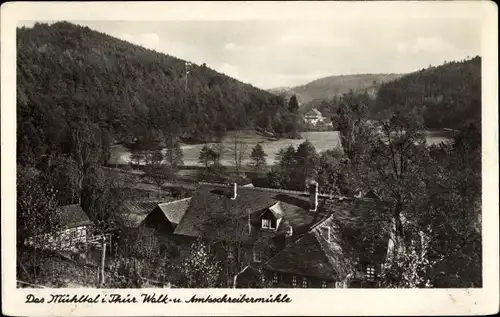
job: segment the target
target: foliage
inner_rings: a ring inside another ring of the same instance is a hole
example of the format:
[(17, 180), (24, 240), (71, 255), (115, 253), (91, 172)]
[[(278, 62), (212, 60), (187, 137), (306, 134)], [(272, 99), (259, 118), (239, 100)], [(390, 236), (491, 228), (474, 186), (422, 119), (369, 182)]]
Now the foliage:
[(465, 126), (455, 137), (451, 143), (432, 149), (433, 167), (432, 176), (428, 183), (427, 204), (428, 212), (423, 220), (423, 225), (430, 225), (436, 233), (430, 245), (431, 249), (430, 258), (439, 259), (442, 254), (447, 256), (436, 264), (434, 275), (434, 284), (439, 287), (481, 287), (482, 280), (481, 196), (482, 192), (481, 172), (481, 133), (479, 124), (472, 123)]
[[(395, 256), (392, 262), (382, 269), (382, 273), (380, 277), (383, 287), (392, 288), (414, 288), (433, 287), (433, 282), (430, 278), (430, 271), (437, 261), (438, 260), (430, 260), (428, 255), (429, 251), (430, 237), (431, 231), (429, 227), (425, 233), (421, 231), (421, 236), (420, 245), (413, 239), (405, 251), (406, 252), (398, 252)], [(441, 259), (445, 256), (444, 255), (440, 255)]]
[(232, 145), (232, 149), (231, 149), (236, 172), (238, 175), (241, 171), (243, 161), (247, 148), (247, 144), (236, 137), (234, 137), (233, 140)]
[(354, 163), (356, 163), (364, 153), (363, 152), (373, 137), (374, 132), (372, 128), (369, 124), (367, 115), (368, 109), (366, 105), (361, 103), (362, 104), (342, 104), (339, 108), (336, 115), (332, 119), (334, 125), (339, 131), (342, 147), (347, 157)]
[(225, 131), (247, 128), (256, 128), (281, 134), (296, 134), (297, 127), (283, 99), (219, 73), (207, 67), (192, 65), (187, 86), (185, 87), (185, 61), (141, 47), (83, 27), (66, 22), (58, 22), (51, 25), (38, 23), (31, 28), (17, 28), (17, 91), (18, 159), (21, 164), (35, 164), (40, 157), (51, 152), (77, 153), (64, 147), (65, 141), (84, 135), (72, 132), (76, 122), (81, 128), (91, 126), (78, 124), (79, 117), (89, 121), (99, 137), (105, 152), (98, 159), (105, 158), (113, 141), (123, 142), (157, 131), (170, 138), (182, 137), (187, 139), (208, 140)]
[(265, 158), (267, 155), (260, 144), (256, 144), (254, 148), (253, 147), (250, 156), (251, 161), (252, 159), (252, 164), (254, 168), (257, 172), (261, 172), (266, 166), (266, 160)]
[[(401, 74), (355, 74), (351, 75), (345, 75), (331, 76), (320, 78), (301, 86), (291, 88), (284, 91), (284, 96), (290, 96), (294, 94), (305, 104), (301, 107), (307, 107), (307, 104), (328, 100), (332, 100), (332, 98), (338, 97), (351, 91), (355, 94), (362, 94), (366, 91), (369, 95), (373, 97), (383, 82), (387, 82), (401, 77)], [(307, 112), (310, 108), (304, 111)]]
[(404, 111), (416, 107), (422, 111), (426, 128), (448, 128), (459, 129), (464, 124), (470, 121), (478, 121), (481, 117), (481, 58), (477, 56), (472, 59), (446, 63), (436, 67), (430, 67), (404, 76), (396, 80), (382, 84), (378, 92), (376, 104), (370, 112), (382, 119), (396, 110)]
[(298, 101), (296, 95), (292, 95), (288, 102), (288, 108), (290, 112), (295, 113), (298, 111), (299, 107)]
[(64, 216), (57, 212), (57, 201), (55, 191), (40, 179), (39, 171), (32, 168), (25, 168), (18, 165), (17, 170), (16, 184), (17, 200), (17, 241), (18, 247), (22, 247), (27, 239), (31, 237), (37, 238), (46, 233), (57, 231), (63, 227)]
[(199, 162), (201, 163), (207, 168), (214, 164), (219, 160), (219, 156), (217, 152), (207, 145), (204, 145), (202, 149), (200, 151), (199, 158)]
[(369, 189), (375, 190), (381, 199), (394, 204), (392, 217), (396, 227), (396, 248), (404, 248), (404, 237), (403, 218), (409, 218), (419, 211), (425, 189), (426, 164), (427, 152), (425, 144), (425, 136), (422, 132), (422, 121), (417, 111), (407, 113), (396, 112), (389, 121), (383, 122), (382, 131), (379, 140), (371, 144), (368, 154), (364, 158), (364, 165), (360, 170), (360, 176)]
[(209, 253), (208, 248), (202, 241), (197, 241), (192, 244), (189, 255), (182, 261), (180, 266), (183, 277), (183, 287), (192, 288), (211, 288), (218, 287), (218, 281), (221, 270), (218, 264)]
[(349, 165), (345, 162), (343, 153), (340, 150), (336, 149), (334, 150), (328, 150), (321, 153), (319, 158), (318, 167), (318, 172), (317, 181), (322, 193), (329, 193), (339, 195), (347, 194), (349, 191), (347, 181)]
[(317, 172), (319, 157), (314, 147), (310, 141), (306, 140), (298, 146), (297, 151), (291, 145), (285, 149), (281, 149), (278, 153), (276, 159), (278, 162), (267, 174), (267, 179), (270, 187), (294, 190), (305, 190), (308, 182), (309, 181), (317, 177)]

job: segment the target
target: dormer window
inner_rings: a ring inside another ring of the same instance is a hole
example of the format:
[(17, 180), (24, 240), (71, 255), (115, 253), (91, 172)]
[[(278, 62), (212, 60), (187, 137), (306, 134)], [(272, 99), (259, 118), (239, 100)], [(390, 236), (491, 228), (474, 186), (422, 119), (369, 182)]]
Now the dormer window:
[(271, 220), (267, 219), (262, 219), (262, 228), (269, 229), (271, 225)]
[(329, 242), (330, 242), (330, 227), (326, 227), (326, 226), (324, 227), (320, 227), (320, 230), (321, 234), (326, 241)]
[(276, 229), (275, 224), (272, 220), (268, 219), (262, 219), (262, 228), (267, 229)]

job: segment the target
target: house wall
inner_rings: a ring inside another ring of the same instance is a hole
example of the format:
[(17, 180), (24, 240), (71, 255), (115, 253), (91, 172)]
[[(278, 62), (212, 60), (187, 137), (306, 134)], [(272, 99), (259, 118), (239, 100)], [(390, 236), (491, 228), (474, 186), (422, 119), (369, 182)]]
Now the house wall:
[(37, 237), (32, 237), (27, 240), (25, 244), (53, 250), (66, 251), (72, 250), (76, 248), (78, 243), (86, 243), (87, 239), (87, 226), (78, 226), (80, 227), (68, 228), (57, 232), (44, 234)]
[(157, 207), (146, 217), (141, 225), (143, 225), (148, 228), (156, 229), (160, 234), (172, 234), (175, 229), (175, 225), (170, 222), (165, 216), (159, 207)]
[[(331, 279), (323, 279), (316, 277), (306, 276), (288, 273), (275, 271), (265, 270), (264, 273), (265, 279), (272, 283), (273, 287), (280, 288), (343, 288), (344, 284)], [(295, 287), (294, 284), (294, 278), (295, 280)]]

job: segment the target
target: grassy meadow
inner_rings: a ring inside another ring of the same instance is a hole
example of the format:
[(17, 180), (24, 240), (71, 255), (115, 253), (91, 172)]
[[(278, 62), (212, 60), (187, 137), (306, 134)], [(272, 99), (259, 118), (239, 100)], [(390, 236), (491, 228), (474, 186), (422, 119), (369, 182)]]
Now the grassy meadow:
[[(223, 165), (229, 166), (234, 165), (234, 160), (232, 156), (234, 145), (234, 139), (236, 138), (245, 144), (244, 164), (250, 162), (249, 157), (252, 149), (255, 145), (260, 143), (267, 155), (266, 160), (269, 165), (274, 164), (275, 157), (279, 150), (287, 147), (292, 144), (296, 149), (298, 145), (308, 139), (315, 147), (318, 152), (340, 147), (339, 131), (311, 132), (305, 132), (301, 133), (302, 139), (273, 139), (253, 131), (234, 131), (227, 134), (223, 140), (222, 144), (223, 148), (223, 153), (221, 161)], [(181, 144), (184, 156), (184, 164), (187, 166), (201, 166), (197, 159), (204, 144)], [(112, 152), (109, 164), (112, 165), (118, 164), (119, 165), (130, 163), (130, 151), (122, 145), (116, 145), (112, 148)], [(443, 142), (449, 139), (450, 132), (442, 130), (427, 130), (427, 144), (433, 144)], [(215, 142), (210, 145), (216, 146)]]

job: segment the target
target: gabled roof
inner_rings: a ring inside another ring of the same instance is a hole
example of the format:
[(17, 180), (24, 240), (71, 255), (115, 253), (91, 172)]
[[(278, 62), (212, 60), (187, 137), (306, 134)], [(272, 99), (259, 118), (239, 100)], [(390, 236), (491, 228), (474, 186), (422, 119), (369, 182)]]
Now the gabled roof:
[[(227, 187), (223, 185), (207, 184), (201, 184), (191, 200), (189, 206), (174, 233), (177, 234), (196, 237), (209, 238), (226, 230), (231, 231), (231, 227), (237, 221), (248, 223), (248, 217), (252, 223), (267, 209), (279, 203), (279, 209), (283, 214), (283, 220), (275, 233), (279, 234), (285, 231), (284, 224), (286, 220), (295, 230), (304, 227), (309, 227), (318, 221), (322, 215), (317, 212), (309, 212), (309, 196), (303, 192), (283, 191), (272, 189), (244, 187), (238, 186), (237, 191), (237, 197), (234, 201), (229, 198), (229, 192)], [(214, 222), (214, 219), (218, 221), (216, 225), (206, 225)]]
[(191, 198), (186, 198), (180, 200), (164, 203), (158, 204), (158, 206), (168, 220), (172, 223), (178, 225), (185, 213), (190, 204)]
[(120, 213), (118, 216), (119, 221), (126, 227), (130, 228), (134, 228), (138, 227), (150, 212), (154, 210), (161, 202), (157, 201), (146, 200), (144, 201), (124, 201), (121, 207)]
[(81, 226), (91, 225), (92, 223), (85, 212), (83, 211), (82, 207), (78, 204), (73, 204), (71, 205), (67, 205), (58, 207), (56, 211), (60, 217), (60, 226), (67, 228), (71, 228)]
[[(325, 202), (324, 208), (328, 210), (330, 216), (319, 222), (303, 235), (291, 240), (292, 242), (264, 265), (265, 269), (306, 276), (312, 276), (327, 279), (344, 278), (348, 273), (347, 252), (355, 252), (359, 254), (368, 253), (365, 257), (379, 262), (385, 257), (389, 240), (388, 228), (390, 222), (385, 222), (382, 213), (387, 209), (388, 205), (377, 200), (363, 199), (349, 199), (344, 201), (334, 200), (329, 200)], [(325, 237), (322, 231), (322, 227), (329, 227), (330, 241)], [(364, 231), (364, 225), (371, 226), (369, 230)]]
[(278, 219), (283, 217), (284, 213), (284, 211), (281, 205), (281, 202), (279, 201), (274, 204), (275, 205), (270, 206), (267, 210), (269, 210), (274, 216), (274, 217)]
[(263, 267), (266, 269), (305, 276), (311, 276), (328, 279), (334, 279), (337, 273), (332, 265), (332, 261), (323, 248), (318, 240), (317, 236), (311, 232), (308, 232), (292, 244), (288, 246), (267, 262)]
[(321, 117), (322, 115), (322, 113), (316, 109), (314, 108), (312, 109), (305, 114), (307, 116), (316, 116), (314, 117), (318, 116)]
[(153, 200), (145, 200), (141, 201), (124, 201), (121, 208), (123, 212), (126, 212), (141, 215), (146, 215), (150, 213), (155, 207), (162, 203), (161, 201)]

